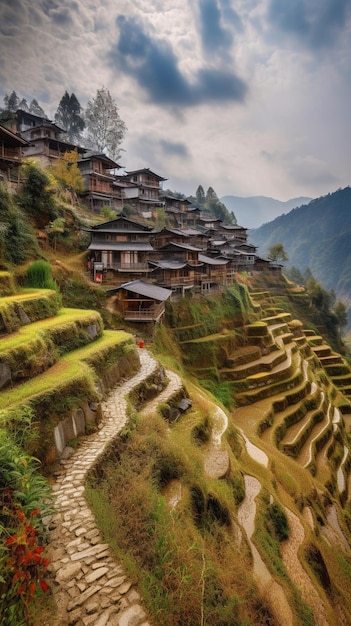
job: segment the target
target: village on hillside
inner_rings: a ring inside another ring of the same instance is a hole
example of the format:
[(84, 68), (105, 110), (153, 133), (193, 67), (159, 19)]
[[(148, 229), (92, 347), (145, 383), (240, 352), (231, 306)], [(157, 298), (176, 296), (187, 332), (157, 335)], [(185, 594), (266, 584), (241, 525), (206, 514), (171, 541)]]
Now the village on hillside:
[[(211, 293), (231, 284), (238, 273), (266, 270), (280, 272), (282, 267), (274, 261), (259, 258), (255, 245), (249, 244), (247, 228), (234, 224), (226, 224), (193, 205), (190, 200), (163, 191), (162, 183), (167, 179), (145, 167), (119, 174), (121, 166), (103, 153), (93, 152), (81, 146), (68, 143), (62, 139), (63, 129), (45, 117), (19, 109), (7, 117), (2, 115), (0, 126), (0, 180), (5, 181), (11, 189), (20, 185), (20, 166), (24, 158), (33, 158), (44, 168), (54, 164), (68, 152), (76, 149), (78, 157), (77, 164), (84, 180), (84, 188), (78, 200), (94, 216), (101, 215), (102, 208), (107, 207), (114, 218), (89, 228), (91, 238), (88, 250), (88, 267), (92, 281), (105, 283), (114, 297), (117, 308), (127, 321), (158, 321), (164, 312), (165, 302), (174, 295), (184, 296), (190, 289), (197, 293)], [(165, 211), (166, 226), (158, 229), (151, 220), (161, 208)]]

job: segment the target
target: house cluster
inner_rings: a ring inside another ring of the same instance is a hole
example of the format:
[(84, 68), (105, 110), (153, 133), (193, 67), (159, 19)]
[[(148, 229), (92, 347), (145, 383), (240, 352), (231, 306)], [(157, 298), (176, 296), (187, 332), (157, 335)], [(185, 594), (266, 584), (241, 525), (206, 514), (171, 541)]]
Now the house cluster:
[[(222, 288), (232, 283), (237, 272), (264, 270), (279, 271), (280, 267), (258, 257), (255, 246), (248, 242), (247, 229), (237, 225), (228, 225), (203, 213), (189, 201), (163, 192), (162, 184), (166, 179), (146, 168), (119, 173), (121, 166), (107, 156), (67, 142), (62, 139), (64, 131), (51, 121), (23, 110), (2, 115), (0, 122), (0, 178), (15, 188), (19, 182), (19, 170), (23, 157), (33, 157), (44, 167), (53, 164), (68, 151), (77, 150), (79, 167), (84, 181), (84, 189), (80, 199), (91, 212), (100, 214), (102, 207), (108, 206), (116, 212), (116, 218), (90, 228), (89, 264), (93, 281), (107, 283), (119, 309), (128, 321), (157, 321), (164, 312), (165, 301), (173, 295), (183, 295), (189, 290), (200, 293), (208, 293)], [(167, 227), (157, 229), (147, 224), (147, 219), (155, 216), (161, 207), (165, 212)], [(127, 219), (130, 212), (140, 217), (140, 222)]]
[(161, 184), (165, 179), (146, 169), (126, 172), (119, 176), (120, 165), (103, 153), (93, 152), (84, 147), (66, 142), (63, 138), (64, 130), (48, 119), (22, 110), (14, 112), (2, 112), (0, 120), (0, 181), (5, 180), (10, 187), (17, 187), (20, 178), (19, 169), (23, 157), (34, 158), (43, 168), (52, 165), (67, 152), (76, 150), (78, 155), (78, 165), (84, 181), (84, 189), (79, 200), (93, 213), (100, 214), (102, 207), (107, 206), (119, 213), (127, 206), (133, 211), (146, 218), (151, 217), (157, 209), (163, 207), (165, 201), (160, 198)]
[(276, 271), (277, 267), (257, 256), (255, 247), (247, 241), (247, 229), (236, 225), (225, 225), (219, 220), (201, 217), (200, 211), (194, 223), (194, 210), (182, 211), (182, 227), (177, 226), (158, 229), (131, 220), (122, 214), (112, 220), (90, 227), (89, 264), (93, 281), (106, 283), (110, 294), (114, 298), (116, 307), (127, 321), (157, 321), (163, 314), (166, 300), (176, 295), (183, 296), (189, 289), (196, 293), (205, 294), (220, 290), (234, 282), (236, 274), (244, 271), (249, 272), (266, 269)]

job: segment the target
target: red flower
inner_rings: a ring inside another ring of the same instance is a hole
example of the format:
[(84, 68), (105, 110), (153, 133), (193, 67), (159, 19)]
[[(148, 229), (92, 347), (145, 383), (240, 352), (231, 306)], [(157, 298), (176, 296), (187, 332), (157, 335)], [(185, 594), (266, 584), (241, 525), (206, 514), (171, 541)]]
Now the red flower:
[(39, 509), (36, 509), (32, 510), (30, 515), (33, 516), (38, 515), (40, 514), (40, 510)]
[(44, 580), (40, 580), (39, 583), (43, 591), (46, 592), (48, 589), (48, 585)]
[(18, 537), (15, 535), (12, 536), (7, 539), (6, 538), (5, 545), (9, 545), (17, 541)]

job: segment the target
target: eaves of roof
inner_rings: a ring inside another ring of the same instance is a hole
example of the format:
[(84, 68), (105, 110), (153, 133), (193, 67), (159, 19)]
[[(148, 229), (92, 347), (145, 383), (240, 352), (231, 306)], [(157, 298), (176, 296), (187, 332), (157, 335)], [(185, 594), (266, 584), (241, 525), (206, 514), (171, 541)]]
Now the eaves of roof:
[(88, 248), (89, 250), (102, 251), (122, 251), (120, 252), (128, 251), (132, 251), (149, 252), (153, 251), (151, 244), (147, 243), (141, 243), (119, 242), (91, 242)]

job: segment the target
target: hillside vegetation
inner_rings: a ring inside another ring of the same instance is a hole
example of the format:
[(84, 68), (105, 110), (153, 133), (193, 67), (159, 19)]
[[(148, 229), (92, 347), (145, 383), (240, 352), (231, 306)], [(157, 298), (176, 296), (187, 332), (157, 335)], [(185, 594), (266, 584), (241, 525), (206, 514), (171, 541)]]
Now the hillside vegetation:
[[(154, 384), (130, 394), (128, 401), (129, 421), (90, 472), (86, 493), (105, 538), (123, 562), (131, 580), (137, 584), (152, 626), (323, 626), (351, 624), (350, 584), (351, 580), (351, 367), (343, 356), (336, 318), (326, 309), (321, 312), (305, 290), (278, 276), (260, 273), (255, 276), (238, 275), (234, 283), (222, 292), (207, 297), (191, 295), (167, 303), (166, 316), (147, 345), (164, 367), (180, 373), (189, 403), (184, 413), (177, 413), (178, 395), (151, 410), (143, 399), (157, 392)], [(53, 430), (65, 444), (79, 445), (76, 425), (87, 439), (101, 418), (97, 408), (103, 394), (121, 378), (128, 378), (139, 368), (133, 329), (105, 309), (104, 289), (91, 285), (84, 274), (84, 246), (78, 235), (81, 219), (79, 207), (57, 206), (50, 194), (44, 198), (37, 217), (30, 196), (12, 197), (4, 193), (0, 198), (0, 211), (4, 221), (9, 206), (9, 221), (5, 225), (11, 247), (2, 249), (0, 281), (2, 390), (0, 396), (1, 477), (5, 486), (2, 515), (1, 575), (3, 579), (0, 625), (27, 623), (10, 611), (18, 609), (4, 538), (10, 536), (11, 551), (21, 537), (15, 524), (18, 513), (33, 525), (40, 555), (45, 541), (40, 516), (48, 512), (48, 488), (39, 468), (49, 475), (53, 452)], [(36, 233), (59, 215), (65, 219), (64, 232), (54, 236), (50, 228), (46, 248), (39, 248)], [(26, 285), (34, 257), (52, 267), (43, 285)], [(17, 260), (15, 223), (22, 233), (23, 256)], [(52, 624), (60, 624), (59, 607), (52, 606)], [(40, 559), (41, 575), (47, 575), (45, 559)], [(80, 617), (83, 624), (95, 619), (88, 614)], [(40, 609), (34, 625), (42, 623)], [(41, 469), (34, 456), (43, 460)], [(50, 211), (44, 212), (47, 199)]]
[(351, 518), (350, 479), (351, 369), (347, 362), (332, 349), (313, 322), (309, 297), (284, 280), (253, 278), (250, 284), (237, 283), (220, 295), (182, 299), (169, 303), (165, 323), (157, 329), (154, 352), (165, 365), (180, 372), (192, 403), (191, 408), (175, 422), (166, 423), (173, 401), (167, 406), (160, 404), (156, 413), (139, 406), (132, 422), (89, 476), (89, 497), (106, 536), (138, 584), (155, 626), (188, 625), (234, 626), (248, 624), (305, 626), (345, 624), (351, 621), (351, 605), (348, 590), (351, 578)]
[(289, 259), (288, 265), (296, 267), (303, 272), (309, 267), (314, 277), (326, 288), (334, 290), (340, 298), (348, 302), (351, 295), (351, 189), (348, 187), (312, 201), (307, 205), (301, 206), (250, 232), (250, 240), (259, 247), (259, 253), (264, 256), (267, 252), (270, 246), (279, 242), (283, 245)]

